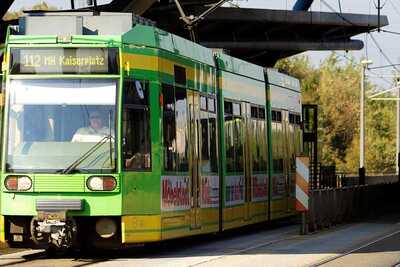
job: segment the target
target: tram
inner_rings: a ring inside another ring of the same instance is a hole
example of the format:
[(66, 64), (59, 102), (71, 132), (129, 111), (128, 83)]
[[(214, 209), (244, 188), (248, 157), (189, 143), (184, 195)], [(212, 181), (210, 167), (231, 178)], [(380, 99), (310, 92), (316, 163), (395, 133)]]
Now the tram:
[(82, 21), (89, 26), (103, 18), (107, 21), (99, 31), (81, 32), (58, 35), (28, 24), (43, 23), (43, 16), (30, 16), (23, 18), (18, 32), (10, 29), (6, 41), (2, 67), (3, 83), (1, 94), (1, 122), (2, 128), (1, 163), (0, 240), (11, 245), (68, 248), (87, 242), (93, 246), (114, 248), (201, 234), (212, 233), (295, 215), (295, 156), (302, 152), (300, 85), (298, 80), (271, 69), (267, 70), (221, 52), (216, 52), (152, 26), (133, 25), (117, 34), (105, 34), (106, 30), (118, 32), (116, 28), (106, 24), (117, 20), (112, 15), (104, 13), (93, 19), (87, 14), (76, 16), (48, 16), (45, 21), (58, 26), (57, 31), (64, 31), (68, 25), (64, 20)]

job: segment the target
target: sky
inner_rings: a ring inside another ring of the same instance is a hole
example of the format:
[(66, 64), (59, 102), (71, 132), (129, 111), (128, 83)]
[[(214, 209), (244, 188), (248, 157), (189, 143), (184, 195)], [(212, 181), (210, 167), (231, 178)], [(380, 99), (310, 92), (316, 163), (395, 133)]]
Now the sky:
[[(389, 18), (389, 26), (382, 28), (389, 31), (399, 32), (399, 35), (380, 32), (375, 32), (368, 34), (362, 34), (353, 38), (363, 40), (365, 45), (364, 49), (360, 51), (347, 53), (342, 51), (336, 51), (344, 61), (353, 56), (358, 60), (362, 57), (370, 59), (373, 63), (369, 67), (376, 67), (400, 63), (400, 45), (398, 45), (400, 38), (400, 0), (381, 0), (383, 7), (381, 13)], [(343, 13), (377, 14), (377, 0), (315, 0), (310, 11), (317, 11), (332, 12), (330, 7), (339, 12), (339, 3)], [(232, 0), (241, 7), (250, 8), (283, 9), (291, 10), (296, 0)], [(383, 89), (389, 89), (392, 85), (392, 77), (390, 77), (396, 70), (392, 67), (381, 69), (368, 71), (369, 79)], [(44, 1), (50, 5), (60, 9), (70, 8), (70, 0), (16, 0), (11, 8), (14, 11), (23, 8), (29, 9), (30, 6)], [(311, 59), (314, 65), (318, 66), (319, 63), (331, 53), (329, 52), (307, 52)], [(77, 6), (84, 4), (87, 0), (75, 0)], [(99, 4), (106, 2), (110, 2), (112, 0), (98, 0)], [(385, 58), (385, 54), (389, 58), (390, 62)], [(386, 76), (375, 78), (371, 76)], [(378, 46), (374, 43), (373, 39), (377, 42)], [(400, 74), (400, 66), (398, 66), (398, 71)]]

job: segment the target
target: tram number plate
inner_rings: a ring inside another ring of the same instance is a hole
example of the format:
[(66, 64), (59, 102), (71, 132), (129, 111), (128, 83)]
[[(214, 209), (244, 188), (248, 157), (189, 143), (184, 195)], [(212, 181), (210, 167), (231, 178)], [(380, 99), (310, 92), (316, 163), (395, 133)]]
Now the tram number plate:
[(65, 221), (66, 219), (66, 211), (50, 212), (39, 211), (38, 214), (38, 219), (41, 220), (50, 220)]

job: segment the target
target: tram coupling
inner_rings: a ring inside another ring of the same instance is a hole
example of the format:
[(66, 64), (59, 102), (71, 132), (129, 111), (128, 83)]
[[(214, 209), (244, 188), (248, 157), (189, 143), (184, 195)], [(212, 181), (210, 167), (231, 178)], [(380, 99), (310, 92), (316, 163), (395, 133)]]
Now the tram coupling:
[(48, 247), (52, 245), (60, 249), (66, 249), (71, 247), (74, 245), (77, 235), (77, 225), (75, 220), (71, 217), (66, 217), (66, 213), (64, 210), (63, 212), (51, 213), (40, 212), (37, 217), (33, 217), (31, 221), (30, 228), (32, 240), (38, 245), (42, 247)]

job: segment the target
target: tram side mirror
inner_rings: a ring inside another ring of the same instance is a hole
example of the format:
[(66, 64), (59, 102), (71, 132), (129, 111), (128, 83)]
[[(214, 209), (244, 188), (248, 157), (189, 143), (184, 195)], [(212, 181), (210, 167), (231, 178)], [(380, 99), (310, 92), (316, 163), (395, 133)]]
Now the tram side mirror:
[(5, 83), (3, 79), (4, 78), (2, 73), (1, 75), (0, 73), (0, 107), (4, 107), (4, 97), (3, 90), (6, 88), (4, 88)]
[(143, 88), (141, 82), (136, 80), (135, 82), (135, 86), (136, 88), (137, 94), (142, 101), (144, 99), (144, 95)]

